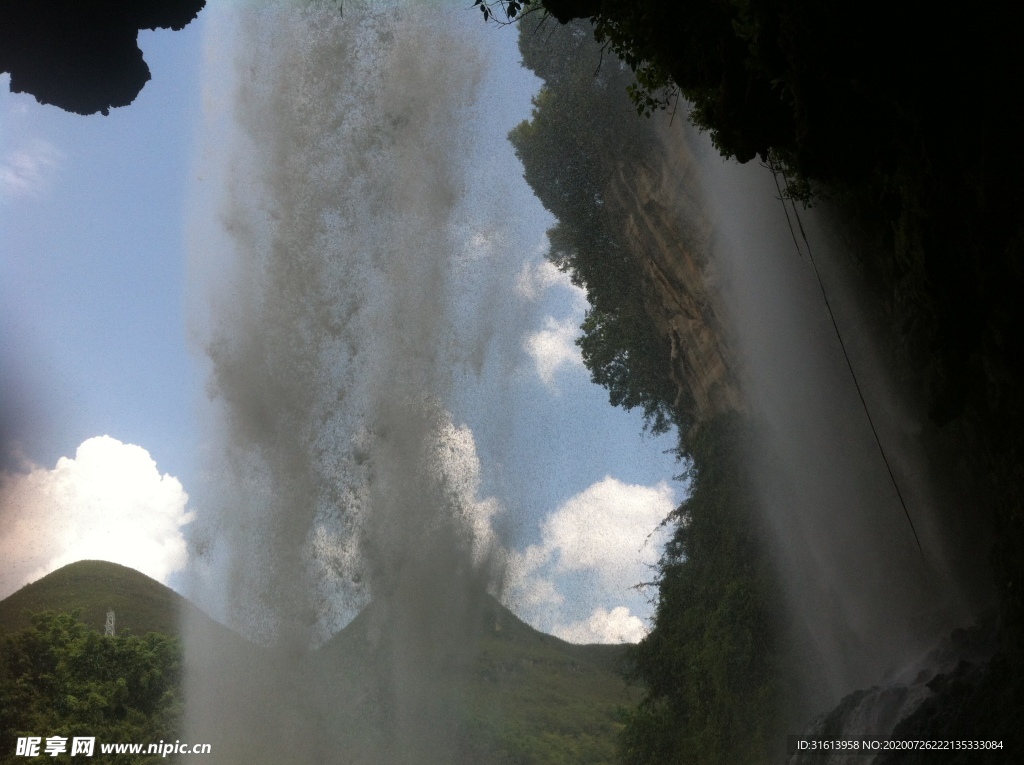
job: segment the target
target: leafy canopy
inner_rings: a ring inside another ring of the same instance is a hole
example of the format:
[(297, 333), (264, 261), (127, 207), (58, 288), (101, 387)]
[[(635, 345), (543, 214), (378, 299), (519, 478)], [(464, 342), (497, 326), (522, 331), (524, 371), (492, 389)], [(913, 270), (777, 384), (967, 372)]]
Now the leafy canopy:
[(622, 740), (622, 758), (627, 765), (677, 764), (732, 765), (777, 761), (784, 738), (782, 632), (782, 596), (764, 539), (744, 449), (751, 437), (750, 424), (730, 413), (703, 425), (692, 443), (691, 496), (665, 521), (674, 531), (659, 565), (658, 594), (653, 630), (632, 652), (635, 678), (648, 689), (639, 707), (628, 713)]
[[(16, 762), (15, 741), (18, 736), (95, 736), (97, 743), (141, 743), (174, 740), (181, 709), (179, 690), (181, 674), (181, 650), (179, 640), (153, 632), (141, 637), (131, 635), (103, 636), (79, 621), (79, 613), (44, 612), (32, 616), (32, 627), (0, 636), (0, 763)], [(111, 755), (113, 763), (133, 764), (159, 761), (159, 756)]]

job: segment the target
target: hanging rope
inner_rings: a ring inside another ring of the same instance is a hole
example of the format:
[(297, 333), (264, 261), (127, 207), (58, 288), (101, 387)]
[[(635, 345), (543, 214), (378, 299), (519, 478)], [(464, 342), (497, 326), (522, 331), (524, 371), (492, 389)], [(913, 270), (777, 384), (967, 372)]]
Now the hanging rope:
[[(913, 535), (922, 559), (925, 559), (923, 549), (907, 506), (875, 426), (841, 334), (816, 264), (799, 215), (791, 195), (789, 201), (808, 254), (808, 258), (819, 287), (823, 300), (867, 420), (895, 491)], [(786, 206), (786, 198), (779, 183), (779, 170), (773, 161), (761, 164), (772, 172), (773, 177), (797, 253), (802, 258), (802, 252), (797, 240), (790, 216)], [(787, 193), (789, 190), (788, 182), (783, 174)]]

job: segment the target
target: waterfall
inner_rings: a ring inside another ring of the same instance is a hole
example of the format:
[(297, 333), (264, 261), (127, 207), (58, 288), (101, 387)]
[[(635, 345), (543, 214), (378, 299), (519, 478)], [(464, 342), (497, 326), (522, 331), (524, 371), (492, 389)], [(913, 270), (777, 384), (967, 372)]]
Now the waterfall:
[[(789, 208), (790, 224), (771, 173), (757, 162), (741, 165), (721, 159), (705, 137), (692, 130), (686, 140), (699, 147), (701, 184), (716, 225), (714, 252), (752, 414), (762, 426), (763, 442), (751, 445), (753, 472), (762, 497), (791, 611), (793, 630), (789, 640), (807, 714), (826, 710), (848, 693), (883, 682), (933, 649), (942, 636), (974, 619), (987, 598), (985, 529), (965, 527), (960, 503), (966, 499), (929, 459), (923, 444), (924, 418), (910, 403), (876, 347), (877, 317), (870, 316), (856, 281), (857, 248), (867, 246), (855, 236), (845, 236), (826, 202), (807, 210)], [(829, 316), (806, 247), (811, 247), (858, 381), (920, 540), (921, 551), (888, 473)], [(795, 217), (798, 212), (807, 237), (805, 242)]]
[[(320, 762), (346, 752), (351, 760), (438, 763), (452, 759), (456, 693), (438, 691), (472, 660), (481, 595), (496, 585), (502, 569), (488, 530), (496, 503), (478, 498), (479, 470), (471, 433), (450, 414), (460, 381), (478, 369), (493, 327), (476, 320), (464, 287), (489, 267), (467, 251), (473, 201), (466, 198), (467, 157), (473, 155), (474, 137), (468, 125), (485, 65), (478, 44), (440, 5), (388, 2), (303, 7), (276, 5), (228, 9), (211, 53), (231, 61), (230, 109), (219, 116), (223, 159), (215, 221), (193, 239), (193, 258), (211, 283), (200, 340), (209, 362), (211, 394), (218, 409), (210, 471), (217, 489), (196, 536), (194, 589), (203, 603), (216, 598), (234, 626), (267, 648), (265, 656), (226, 650), (198, 637), (188, 643), (188, 736), (212, 744), (219, 758), (252, 762)], [(363, 755), (325, 720), (333, 713), (314, 698), (307, 655), (332, 631), (371, 600), (370, 629), (382, 657), (373, 683), (387, 728), (384, 751)]]

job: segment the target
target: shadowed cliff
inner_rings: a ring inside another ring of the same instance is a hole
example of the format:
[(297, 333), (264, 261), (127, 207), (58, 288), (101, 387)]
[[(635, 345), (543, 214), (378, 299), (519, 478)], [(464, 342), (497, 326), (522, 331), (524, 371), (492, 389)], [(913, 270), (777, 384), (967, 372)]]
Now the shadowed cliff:
[(10, 90), (16, 93), (30, 93), (42, 104), (52, 104), (70, 112), (87, 115), (130, 104), (152, 75), (136, 42), (140, 29), (168, 28), (179, 31), (197, 16), (206, 0), (152, 0), (142, 3), (129, 0), (84, 0), (77, 2), (62, 0), (0, 0), (0, 71), (11, 73)]
[[(955, 627), (969, 624), (993, 598), (985, 561), (992, 528), (956, 435), (928, 420), (921, 379), (909, 370), (907, 347), (927, 347), (878, 306), (877, 287), (847, 276), (888, 252), (848, 209), (833, 201), (794, 220), (767, 168), (722, 163), (715, 144), (667, 119), (636, 121), (629, 70), (590, 39), (594, 29), (576, 22), (563, 26), (523, 22), (520, 43), (525, 64), (545, 81), (531, 117), (510, 134), (527, 181), (559, 222), (549, 233), (551, 260), (587, 290), (590, 306), (578, 344), (594, 381), (608, 388), (612, 404), (642, 408), (654, 430), (668, 420), (680, 429), (680, 453), (690, 458), (691, 495), (665, 523), (674, 533), (657, 570), (658, 601), (653, 629), (633, 654), (649, 692), (626, 722), (620, 754), (629, 763), (688, 761), (695, 751), (702, 763), (775, 761), (786, 732), (799, 729), (815, 712), (832, 708), (849, 692), (885, 682), (933, 650)], [(853, 359), (847, 362), (827, 316), (833, 304)], [(885, 692), (861, 694), (872, 702), (908, 697), (908, 686), (886, 686)], [(932, 698), (944, 710), (939, 684), (913, 689), (913, 702)], [(817, 266), (795, 245), (806, 226)], [(865, 411), (870, 409), (888, 456), (883, 462)], [(889, 729), (912, 709), (907, 704), (885, 719)], [(943, 670), (929, 664), (930, 678)], [(814, 277), (821, 266), (824, 288)]]

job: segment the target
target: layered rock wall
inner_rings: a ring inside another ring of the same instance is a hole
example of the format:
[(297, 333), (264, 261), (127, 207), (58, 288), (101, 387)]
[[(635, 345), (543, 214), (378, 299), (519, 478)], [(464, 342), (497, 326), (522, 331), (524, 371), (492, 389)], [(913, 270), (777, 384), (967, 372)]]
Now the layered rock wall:
[(710, 256), (713, 244), (713, 227), (700, 193), (695, 158), (682, 130), (664, 124), (657, 127), (658, 140), (642, 159), (619, 163), (606, 191), (605, 204), (615, 205), (623, 215), (625, 243), (642, 268), (648, 295), (645, 307), (660, 332), (669, 340), (671, 351), (671, 376), (679, 391), (676, 402), (696, 426), (721, 412), (746, 409), (739, 387), (735, 353), (729, 338), (719, 288), (719, 278)]

